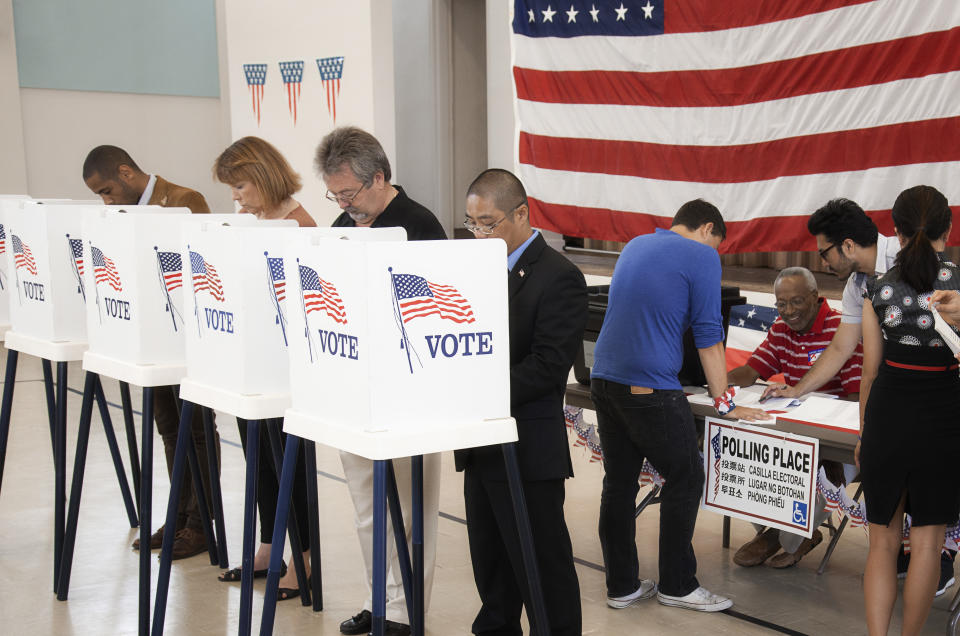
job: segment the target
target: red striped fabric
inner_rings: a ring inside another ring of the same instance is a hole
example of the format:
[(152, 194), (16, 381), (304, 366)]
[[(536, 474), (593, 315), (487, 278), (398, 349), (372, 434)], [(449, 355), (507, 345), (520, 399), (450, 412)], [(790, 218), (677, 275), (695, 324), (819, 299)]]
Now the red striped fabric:
[(515, 0), (513, 47), (518, 120), (518, 172), (529, 192), (533, 224), (569, 235), (621, 241), (666, 225), (683, 202), (702, 197), (718, 206), (729, 226), (722, 252), (811, 250), (815, 244), (806, 231), (806, 217), (832, 197), (851, 197), (880, 221), (881, 231), (892, 232), (888, 210), (899, 192), (920, 182), (939, 188), (955, 206), (960, 204), (960, 80), (960, 1), (928, 0), (920, 12), (914, 4), (885, 0), (744, 0), (734, 3), (707, 0), (653, 0), (645, 6), (612, 2), (574, 3), (557, 11), (538, 0)]

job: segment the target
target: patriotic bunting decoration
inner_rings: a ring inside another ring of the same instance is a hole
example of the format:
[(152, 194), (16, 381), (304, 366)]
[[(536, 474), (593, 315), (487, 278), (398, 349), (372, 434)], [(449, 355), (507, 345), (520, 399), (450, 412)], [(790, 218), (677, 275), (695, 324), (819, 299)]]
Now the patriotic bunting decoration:
[(260, 125), (261, 115), (261, 105), (264, 95), (264, 87), (266, 80), (267, 68), (267, 64), (244, 64), (243, 68), (246, 81), (251, 97), (253, 110), (256, 117), (258, 126)]
[(336, 123), (336, 113), (337, 99), (340, 93), (340, 85), (343, 72), (344, 60), (343, 56), (319, 58), (316, 61), (322, 82), (326, 90), (326, 95), (328, 112), (332, 117), (334, 124)]
[(519, 135), (519, 165), (535, 225), (569, 235), (621, 241), (667, 226), (682, 203), (699, 197), (718, 205), (728, 223), (724, 252), (813, 250), (814, 243), (805, 228), (808, 216), (833, 196), (854, 199), (875, 218), (884, 234), (893, 233), (889, 210), (898, 192), (920, 183), (935, 185), (953, 202), (960, 200), (960, 100), (944, 98), (960, 93), (960, 1), (930, 0), (919, 4), (897, 0), (780, 0), (776, 2), (710, 2), (706, 0), (576, 1), (560, 6), (551, 0), (514, 0), (512, 46)]
[(304, 60), (295, 61), (279, 62), (279, 66), (283, 83), (286, 91), (288, 103), (288, 109), (295, 126), (297, 122), (298, 110), (304, 66)]

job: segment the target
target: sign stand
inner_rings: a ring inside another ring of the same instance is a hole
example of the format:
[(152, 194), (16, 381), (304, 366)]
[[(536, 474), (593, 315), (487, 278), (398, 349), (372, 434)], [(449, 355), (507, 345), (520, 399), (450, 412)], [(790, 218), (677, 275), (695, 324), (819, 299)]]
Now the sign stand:
[[(373, 589), (372, 634), (381, 636), (385, 631), (387, 508), (390, 504), (413, 634), (423, 634), (423, 509), (422, 456), (429, 453), (496, 444), (502, 444), (532, 604), (528, 610), (536, 633), (550, 633), (516, 457), (516, 423), (509, 415), (509, 358), (506, 277), (502, 274), (506, 257), (503, 242), (450, 242), (446, 241), (365, 243), (336, 240), (314, 249), (291, 245), (285, 261), (298, 263), (303, 313), (291, 312), (288, 333), (302, 335), (290, 339), (292, 406), (285, 414), (284, 431), (368, 458), (373, 461)], [(389, 460), (401, 457), (413, 457), (413, 566), (405, 552), (406, 541)], [(491, 399), (474, 400), (473, 387), (483, 384)], [(272, 563), (268, 575), (278, 576), (279, 563)]]

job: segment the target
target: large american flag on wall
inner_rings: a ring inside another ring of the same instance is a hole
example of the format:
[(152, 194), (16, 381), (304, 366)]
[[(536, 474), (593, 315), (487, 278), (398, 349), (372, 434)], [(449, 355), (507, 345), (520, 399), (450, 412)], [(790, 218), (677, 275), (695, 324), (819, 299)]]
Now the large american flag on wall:
[(934, 185), (957, 207), (960, 201), (960, 0), (614, 0), (514, 0), (513, 68), (519, 124), (519, 173), (529, 192), (532, 219), (537, 226), (571, 235), (623, 241), (665, 226), (682, 203), (700, 196), (718, 206), (729, 224), (725, 252), (813, 250), (814, 242), (806, 230), (806, 217), (832, 197), (851, 197), (873, 216), (884, 233), (893, 234), (889, 210), (899, 191), (918, 184)]

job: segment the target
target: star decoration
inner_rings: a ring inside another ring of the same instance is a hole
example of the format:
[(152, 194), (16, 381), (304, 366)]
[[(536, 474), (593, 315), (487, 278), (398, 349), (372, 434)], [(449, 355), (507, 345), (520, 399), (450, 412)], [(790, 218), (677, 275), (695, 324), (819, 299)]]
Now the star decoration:
[(588, 12), (591, 14), (593, 22), (599, 22), (598, 17), (599, 11), (600, 10), (596, 9), (595, 5), (591, 5), (592, 9)]
[(622, 1), (620, 7), (615, 9), (617, 16), (616, 21), (625, 21), (625, 16), (628, 10), (628, 9), (624, 7)]
[(568, 19), (568, 23), (576, 23), (576, 17), (579, 12), (575, 10), (573, 5), (571, 5), (570, 10), (566, 12)]
[(748, 312), (747, 315), (748, 318), (752, 318), (757, 314), (756, 309), (752, 307)]
[(738, 319), (739, 326), (741, 327), (745, 326), (745, 321), (743, 318), (739, 318), (741, 319)]
[(760, 326), (762, 331), (767, 331), (768, 329), (768, 327), (763, 323), (762, 322)]
[(529, 22), (535, 22), (535, 15), (534, 10), (530, 9), (528, 12)]
[(543, 22), (551, 22), (552, 24), (553, 17), (557, 12), (553, 10), (549, 4), (547, 9), (541, 12), (543, 15)]
[(650, 0), (647, 0), (647, 4), (640, 8), (644, 11), (644, 19), (652, 19), (653, 15), (653, 11), (655, 7), (651, 5)]

